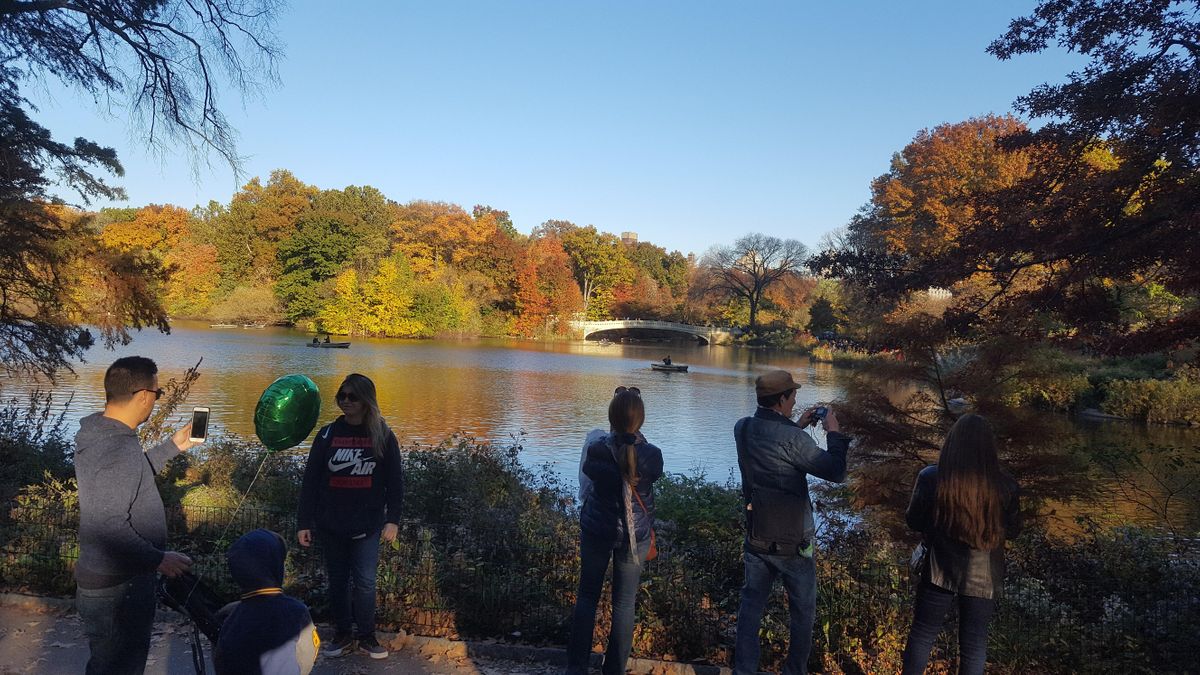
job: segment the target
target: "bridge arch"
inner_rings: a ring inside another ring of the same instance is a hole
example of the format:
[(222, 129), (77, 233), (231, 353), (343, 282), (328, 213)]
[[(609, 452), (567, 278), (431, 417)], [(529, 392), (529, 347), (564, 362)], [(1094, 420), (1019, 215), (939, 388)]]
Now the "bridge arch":
[(607, 335), (618, 337), (633, 332), (668, 335), (681, 335), (691, 337), (704, 344), (719, 344), (731, 342), (740, 332), (736, 329), (706, 326), (695, 326), (676, 322), (649, 320), (611, 320), (609, 321), (572, 321), (573, 327), (580, 332), (584, 339), (598, 339)]

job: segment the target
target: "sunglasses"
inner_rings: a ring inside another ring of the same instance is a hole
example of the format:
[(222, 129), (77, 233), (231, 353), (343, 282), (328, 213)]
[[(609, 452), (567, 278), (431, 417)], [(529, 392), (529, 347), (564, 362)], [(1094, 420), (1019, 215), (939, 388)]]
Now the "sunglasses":
[(144, 391), (153, 392), (155, 395), (155, 401), (159, 400), (164, 394), (164, 390), (161, 388), (156, 389), (144, 388), (133, 390), (132, 395)]
[(339, 391), (336, 395), (336, 399), (339, 401), (347, 401), (353, 403), (359, 402), (359, 398), (358, 395), (352, 392), (344, 391)]
[(624, 393), (627, 391), (632, 393), (636, 396), (641, 396), (641, 390), (637, 387), (617, 386), (614, 392), (614, 396)]

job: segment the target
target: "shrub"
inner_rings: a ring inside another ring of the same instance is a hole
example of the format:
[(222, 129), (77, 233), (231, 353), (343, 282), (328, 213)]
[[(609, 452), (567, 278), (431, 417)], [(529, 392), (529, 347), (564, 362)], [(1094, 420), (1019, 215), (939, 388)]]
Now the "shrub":
[(16, 397), (9, 398), (0, 409), (0, 471), (0, 500), (9, 501), (25, 486), (40, 481), (45, 474), (57, 480), (71, 476), (70, 455), (73, 449), (70, 440), (65, 437), (64, 424), (70, 401), (69, 399), (61, 412), (55, 415), (52, 394), (33, 391), (23, 400)]
[(1062, 411), (1077, 407), (1091, 391), (1092, 385), (1087, 376), (1081, 373), (1057, 373), (1039, 377), (1022, 379), (1014, 383), (1012, 387), (1001, 399), (1005, 404), (1013, 407), (1028, 406), (1051, 410)]
[[(504, 447), (455, 436), (440, 445), (405, 448), (406, 518), (396, 542), (382, 548), (378, 581), (380, 623), (424, 634), (562, 644), (575, 598), (578, 576), (578, 517), (573, 499), (554, 474), (521, 465), (519, 439)], [(1010, 574), (990, 635), (990, 667), (996, 672), (1169, 672), (1183, 670), (1200, 648), (1200, 558), (1192, 543), (1141, 529), (1106, 530), (1088, 523), (1078, 541), (1058, 541), (1036, 526), (1009, 547)], [(697, 477), (667, 475), (656, 485), (658, 558), (647, 565), (639, 592), (636, 655), (726, 663), (732, 646), (742, 574), (741, 494), (735, 483), (716, 484)], [(861, 512), (823, 508), (816, 558), (819, 592), (811, 668), (833, 673), (897, 671), (911, 618), (913, 586), (904, 566), (909, 546), (888, 536)], [(304, 466), (301, 453), (264, 456), (254, 444), (234, 439), (205, 448), (182, 475), (181, 506), (168, 509), (172, 547), (192, 556), (195, 571), (228, 598), (237, 594), (225, 568), (224, 552), (232, 539), (255, 527), (268, 527), (294, 541), (295, 488)], [(74, 481), (45, 473), (41, 482), (26, 486), (0, 518), (0, 584), (40, 592), (71, 593), (78, 515)], [(293, 547), (287, 559), (286, 591), (308, 602), (318, 617), (326, 611), (320, 550)], [(787, 650), (787, 608), (781, 592), (773, 593), (762, 624), (764, 667), (779, 666)], [(956, 642), (951, 627), (934, 648), (933, 670), (944, 673), (954, 664)], [(611, 610), (605, 591), (597, 619), (597, 638), (606, 636)]]
[(1200, 424), (1200, 384), (1184, 379), (1162, 380), (1119, 380), (1107, 382), (1102, 410), (1107, 414), (1150, 422), (1168, 422)]

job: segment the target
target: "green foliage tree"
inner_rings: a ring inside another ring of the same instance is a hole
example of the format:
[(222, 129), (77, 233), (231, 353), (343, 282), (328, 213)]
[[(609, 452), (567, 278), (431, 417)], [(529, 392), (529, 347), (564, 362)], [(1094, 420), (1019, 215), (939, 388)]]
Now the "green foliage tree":
[(593, 319), (606, 318), (609, 304), (603, 300), (595, 302), (597, 295), (610, 300), (613, 288), (618, 284), (632, 280), (633, 270), (624, 254), (623, 245), (614, 234), (600, 232), (593, 226), (568, 230), (561, 239), (563, 247), (570, 257), (571, 263), (583, 300), (583, 310), (586, 316)]
[(355, 240), (353, 258), (357, 263), (372, 266), (379, 260), (390, 254), (391, 242), (391, 225), (397, 214), (397, 205), (372, 186), (349, 186), (341, 190), (322, 190), (314, 195), (312, 202), (312, 213), (324, 218), (337, 221), (344, 224)]
[(826, 297), (818, 297), (809, 308), (809, 319), (806, 328), (811, 334), (818, 335), (827, 332), (835, 332), (838, 327), (838, 321), (833, 304)]
[(360, 240), (349, 225), (328, 216), (313, 212), (302, 217), (293, 236), (281, 242), (278, 248), (280, 274), (275, 286), (276, 293), (284, 305), (287, 319), (294, 322), (313, 317), (318, 313), (325, 299), (321, 292), (323, 283), (335, 277), (354, 254)]

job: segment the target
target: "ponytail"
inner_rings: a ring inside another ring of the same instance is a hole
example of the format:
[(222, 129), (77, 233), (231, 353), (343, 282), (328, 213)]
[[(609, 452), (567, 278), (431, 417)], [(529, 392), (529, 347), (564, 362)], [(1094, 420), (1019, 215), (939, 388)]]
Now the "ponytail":
[(637, 461), (636, 446), (637, 438), (636, 434), (630, 433), (623, 433), (619, 435), (618, 440), (621, 444), (622, 452), (619, 456), (621, 460), (619, 463), (620, 470), (623, 478), (631, 487), (636, 488), (639, 481), (639, 477), (637, 471)]
[(636, 487), (638, 481), (636, 444), (638, 439), (637, 434), (643, 424), (645, 415), (643, 402), (640, 396), (632, 391), (624, 391), (614, 396), (609, 406), (608, 413), (610, 425), (622, 450), (618, 455), (618, 463), (623, 479), (632, 487)]

